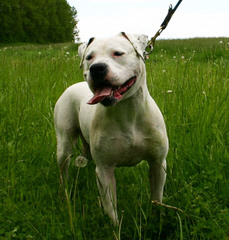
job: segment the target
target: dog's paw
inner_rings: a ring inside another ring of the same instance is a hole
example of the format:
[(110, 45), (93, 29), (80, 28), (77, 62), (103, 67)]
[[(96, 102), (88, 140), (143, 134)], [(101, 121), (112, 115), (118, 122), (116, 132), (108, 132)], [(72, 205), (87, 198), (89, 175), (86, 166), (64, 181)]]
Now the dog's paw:
[(75, 160), (74, 166), (75, 165), (77, 167), (82, 168), (86, 167), (86, 166), (88, 162), (88, 160), (83, 156), (82, 155), (78, 156)]

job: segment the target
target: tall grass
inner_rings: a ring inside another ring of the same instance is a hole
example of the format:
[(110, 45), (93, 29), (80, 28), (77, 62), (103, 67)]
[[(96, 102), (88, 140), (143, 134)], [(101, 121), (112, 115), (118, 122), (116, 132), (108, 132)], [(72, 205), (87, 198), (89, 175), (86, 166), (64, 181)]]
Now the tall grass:
[[(0, 87), (1, 91), (0, 102), (0, 177), (1, 181), (0, 194), (0, 239), (143, 239), (225, 239), (228, 231), (229, 223), (229, 163), (229, 96), (229, 39), (214, 39), (166, 40), (157, 42), (152, 56), (146, 64), (149, 90), (161, 109), (165, 118), (170, 142), (170, 149), (168, 157), (167, 179), (163, 201), (165, 205), (154, 205), (149, 201), (148, 166), (144, 163), (132, 168), (121, 168), (116, 170), (119, 215), (123, 222), (118, 229), (113, 227), (108, 217), (104, 215), (96, 185), (93, 161), (86, 168), (78, 169), (71, 164), (70, 178), (66, 192), (60, 193), (58, 171), (56, 160), (56, 143), (53, 122), (53, 109), (56, 101), (65, 88), (74, 83), (82, 80), (82, 72), (79, 68), (79, 60), (76, 54), (77, 47), (73, 44), (5, 46), (0, 47)], [(80, 153), (79, 142), (74, 158)]]

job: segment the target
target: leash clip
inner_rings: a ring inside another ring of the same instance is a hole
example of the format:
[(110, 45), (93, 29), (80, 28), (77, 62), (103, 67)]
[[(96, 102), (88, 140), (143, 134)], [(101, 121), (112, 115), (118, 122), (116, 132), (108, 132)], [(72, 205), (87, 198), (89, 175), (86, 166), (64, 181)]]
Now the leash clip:
[(147, 47), (146, 48), (146, 49), (148, 48), (149, 50), (145, 50), (144, 55), (145, 59), (148, 59), (150, 54), (151, 54), (154, 48), (155, 43), (156, 39), (161, 33), (164, 29), (163, 30), (163, 26), (161, 26), (159, 30), (158, 30), (154, 36), (155, 37), (152, 37), (148, 43)]

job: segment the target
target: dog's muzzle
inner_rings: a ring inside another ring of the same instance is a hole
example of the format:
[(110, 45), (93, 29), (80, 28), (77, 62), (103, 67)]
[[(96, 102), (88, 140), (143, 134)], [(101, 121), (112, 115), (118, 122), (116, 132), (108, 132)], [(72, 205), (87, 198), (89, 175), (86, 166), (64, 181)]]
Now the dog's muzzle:
[(112, 106), (116, 104), (116, 102), (120, 101), (125, 93), (133, 86), (137, 79), (135, 75), (129, 79), (123, 84), (120, 86), (113, 86), (106, 78), (108, 71), (108, 66), (104, 63), (96, 63), (91, 66), (89, 70), (90, 72), (91, 77), (93, 81), (92, 86), (94, 94), (94, 95), (88, 102), (88, 104), (95, 104), (100, 103), (105, 106)]

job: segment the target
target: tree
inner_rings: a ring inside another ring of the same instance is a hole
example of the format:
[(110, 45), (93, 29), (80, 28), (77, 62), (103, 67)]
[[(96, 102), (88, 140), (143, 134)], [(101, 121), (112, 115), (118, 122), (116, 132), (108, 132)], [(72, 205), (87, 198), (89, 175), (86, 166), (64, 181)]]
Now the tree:
[(18, 39), (23, 38), (24, 34), (24, 32), (22, 26), (21, 12), (19, 10), (19, 5), (18, 1), (12, 0), (0, 0), (0, 41), (3, 42), (11, 42), (18, 41)]
[(73, 41), (76, 33), (78, 35), (77, 26), (77, 19), (76, 21), (77, 12), (75, 9), (70, 7), (66, 0), (0, 0), (0, 42), (36, 42), (41, 43), (60, 42), (64, 42)]

